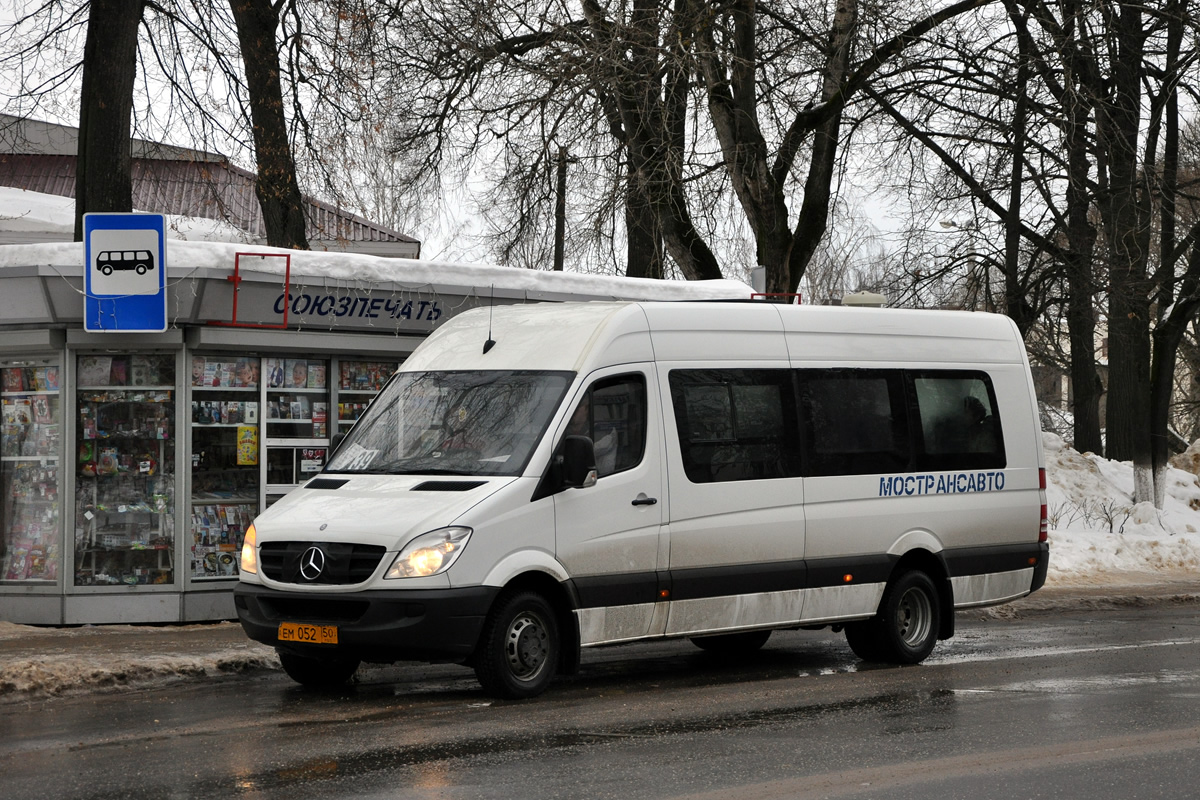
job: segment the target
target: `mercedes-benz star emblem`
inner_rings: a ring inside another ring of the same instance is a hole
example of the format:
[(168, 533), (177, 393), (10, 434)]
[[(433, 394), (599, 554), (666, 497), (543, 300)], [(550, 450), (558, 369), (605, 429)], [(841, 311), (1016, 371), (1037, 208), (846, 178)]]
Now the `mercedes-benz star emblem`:
[(322, 550), (319, 547), (313, 546), (307, 549), (302, 555), (300, 565), (300, 572), (302, 577), (307, 580), (312, 581), (320, 577), (324, 568), (326, 557)]

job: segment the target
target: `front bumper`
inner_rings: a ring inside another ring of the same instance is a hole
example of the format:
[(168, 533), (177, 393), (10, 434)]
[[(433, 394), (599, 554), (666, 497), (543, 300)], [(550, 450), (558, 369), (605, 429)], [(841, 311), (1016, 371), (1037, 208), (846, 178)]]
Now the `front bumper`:
[[(282, 591), (251, 584), (238, 584), (234, 591), (235, 606), (244, 631), (252, 639), (298, 655), (316, 658), (354, 658), (369, 662), (388, 663), (397, 661), (464, 662), (473, 654), (488, 610), (501, 588), (484, 586), (453, 589), (395, 590), (331, 594)], [(338, 645), (303, 644), (278, 641), (278, 628), (281, 621), (338, 626)]]

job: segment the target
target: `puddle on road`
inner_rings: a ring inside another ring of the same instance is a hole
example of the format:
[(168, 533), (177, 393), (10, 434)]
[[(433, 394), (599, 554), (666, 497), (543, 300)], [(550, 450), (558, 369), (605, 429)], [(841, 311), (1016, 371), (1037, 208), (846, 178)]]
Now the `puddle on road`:
[(1151, 685), (1174, 685), (1200, 682), (1200, 670), (1185, 671), (1163, 671), (1152, 673), (1134, 673), (1063, 678), (1052, 678), (1017, 681), (1000, 686), (951, 690), (960, 695), (1006, 693), (1086, 694), (1110, 692), (1115, 689), (1125, 689)]
[(1054, 656), (1087, 654), (1131, 650), (1139, 650), (1152, 647), (1169, 647), (1192, 646), (1200, 644), (1200, 639), (1188, 639), (1184, 640), (1158, 641), (1121, 645), (1103, 645), (1079, 647), (1060, 646), (1022, 647), (1018, 650), (1004, 648), (989, 652), (983, 652), (978, 650), (942, 652), (936, 651), (922, 663), (929, 665), (943, 665), (992, 661), (1039, 658)]

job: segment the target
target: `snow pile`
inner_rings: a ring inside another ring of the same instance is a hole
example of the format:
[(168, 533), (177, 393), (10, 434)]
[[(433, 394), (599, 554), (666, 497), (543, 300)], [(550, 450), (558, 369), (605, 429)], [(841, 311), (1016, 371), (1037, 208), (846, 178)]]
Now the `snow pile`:
[(0, 704), (35, 697), (87, 694), (124, 688), (164, 685), (183, 679), (198, 679), (253, 671), (280, 669), (278, 658), (272, 648), (247, 640), (235, 624), (157, 627), (121, 625), (66, 628), (44, 628), (0, 622)]
[[(1048, 579), (1049, 585), (1095, 585), (1187, 580), (1200, 572), (1200, 480), (1195, 473), (1174, 467), (1168, 469), (1166, 501), (1161, 512), (1149, 503), (1132, 503), (1133, 472), (1131, 463), (1110, 461), (1088, 453), (1083, 455), (1066, 446), (1058, 436), (1046, 432), (1043, 437), (1047, 463), (1048, 485), (1047, 494), (1051, 552)], [(1192, 448), (1200, 452), (1200, 442)]]
[(148, 654), (125, 656), (119, 654), (103, 655), (82, 664), (78, 654), (68, 653), (5, 662), (0, 668), (0, 698), (7, 694), (23, 696), (55, 696), (93, 693), (99, 690), (163, 684), (182, 678), (193, 679), (260, 669), (279, 669), (278, 658), (272, 650), (266, 649), (260, 653), (247, 653), (243, 648), (232, 648), (228, 650), (193, 656), (183, 656)]
[(0, 187), (0, 230), (30, 232), (51, 232), (73, 235), (74, 225), (74, 198), (29, 191), (10, 187)]

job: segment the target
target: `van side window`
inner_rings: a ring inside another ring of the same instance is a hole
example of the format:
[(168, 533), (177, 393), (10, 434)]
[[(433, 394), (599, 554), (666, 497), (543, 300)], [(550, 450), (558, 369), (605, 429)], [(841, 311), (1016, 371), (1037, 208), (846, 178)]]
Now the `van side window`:
[(902, 374), (896, 370), (844, 369), (799, 370), (801, 404), (805, 420), (806, 476), (853, 475), (907, 471), (911, 462)]
[(671, 370), (669, 380), (685, 472), (690, 482), (701, 483), (792, 477), (800, 475), (799, 441), (792, 370), (729, 369), (725, 370)]
[(645, 381), (641, 374), (618, 376), (597, 381), (590, 386), (573, 413), (566, 430), (566, 435), (584, 435), (592, 439), (595, 447), (598, 478), (632, 468), (641, 462), (645, 447), (647, 414)]
[(916, 413), (918, 456), (918, 470), (941, 470), (1003, 468), (1006, 464), (1003, 437), (991, 380), (984, 372), (912, 372), (910, 377)]

